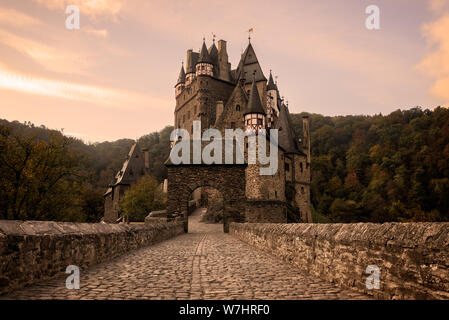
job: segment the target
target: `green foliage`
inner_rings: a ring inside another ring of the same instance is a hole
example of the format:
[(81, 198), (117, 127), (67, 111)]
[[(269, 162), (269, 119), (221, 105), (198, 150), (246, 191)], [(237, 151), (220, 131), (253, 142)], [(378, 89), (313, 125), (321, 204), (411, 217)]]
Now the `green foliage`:
[(18, 132), (9, 127), (0, 125), (0, 187), (2, 191), (0, 197), (0, 218), (7, 219), (63, 220), (80, 221), (86, 219), (80, 209), (84, 202), (78, 197), (84, 191), (85, 185), (80, 177), (82, 158), (70, 148), (72, 140), (55, 131), (48, 131), (45, 135), (40, 132), (33, 134), (29, 132)]
[[(388, 115), (328, 117), (316, 114), (310, 114), (312, 165), (311, 193), (314, 217), (321, 222), (390, 221), (449, 221), (449, 109), (437, 108), (432, 111), (418, 108), (403, 111), (398, 110)], [(30, 123), (10, 122), (0, 119), (0, 218), (75, 221), (98, 221), (103, 215), (103, 194), (116, 173), (121, 167), (134, 141), (129, 139), (91, 144), (86, 144), (77, 139), (65, 137), (62, 132), (41, 127), (36, 127)], [(162, 130), (145, 135), (138, 140), (142, 148), (148, 148), (150, 155), (150, 173), (155, 179), (152, 184), (159, 184), (168, 175), (163, 164), (169, 155), (169, 137), (173, 127), (168, 126)], [(142, 211), (131, 209), (127, 211), (133, 219), (140, 220), (154, 208), (143, 207)], [(302, 129), (302, 114), (292, 114), (293, 125), (299, 134)]]
[(173, 126), (167, 126), (159, 132), (155, 132), (145, 135), (138, 139), (138, 143), (139, 143), (142, 149), (149, 149), (150, 167), (150, 174), (158, 180), (156, 181), (162, 182), (167, 176), (167, 170), (164, 164), (167, 159), (168, 159), (170, 151), (170, 135), (173, 130)]
[[(317, 215), (325, 216), (335, 222), (370, 221), (374, 222), (397, 221), (449, 221), (449, 110), (439, 107), (431, 111), (417, 107), (409, 110), (398, 110), (386, 116), (379, 115), (371, 116), (349, 116), (327, 117), (315, 114), (310, 114), (312, 162), (312, 179), (311, 183), (312, 202)], [(292, 114), (293, 122), (299, 134), (302, 129), (302, 114)]]
[(140, 179), (137, 183), (131, 186), (129, 190), (126, 191), (124, 196), (120, 203), (120, 207), (123, 217), (125, 217), (127, 221), (144, 221), (145, 217), (152, 211), (164, 209), (165, 205), (165, 196), (158, 183), (153, 177), (146, 175)]

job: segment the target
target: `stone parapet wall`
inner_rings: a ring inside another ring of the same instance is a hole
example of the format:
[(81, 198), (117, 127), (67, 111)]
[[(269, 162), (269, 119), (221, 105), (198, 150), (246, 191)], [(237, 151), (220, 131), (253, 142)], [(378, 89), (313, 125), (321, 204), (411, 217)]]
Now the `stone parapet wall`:
[[(352, 288), (380, 299), (449, 299), (449, 223), (387, 223), (381, 224), (367, 223), (345, 224), (270, 224), (230, 223), (230, 234), (254, 246), (271, 252), (308, 273), (346, 288)], [(378, 266), (380, 273), (380, 288), (368, 290), (365, 282), (370, 275), (365, 273), (368, 266)]]
[(98, 223), (74, 223), (42, 221), (22, 221), (0, 220), (0, 295), (10, 291), (56, 275), (65, 272), (67, 266), (76, 264), (80, 269), (112, 259), (135, 249), (162, 241), (184, 233), (184, 222), (159, 223), (147, 225), (141, 224), (130, 225)]

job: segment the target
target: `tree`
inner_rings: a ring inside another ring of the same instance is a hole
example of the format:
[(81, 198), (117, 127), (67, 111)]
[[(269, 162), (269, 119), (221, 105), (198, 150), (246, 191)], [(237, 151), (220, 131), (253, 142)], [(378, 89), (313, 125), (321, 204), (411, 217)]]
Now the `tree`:
[(0, 217), (8, 219), (24, 219), (53, 220), (63, 219), (65, 213), (74, 210), (75, 200), (69, 196), (77, 191), (71, 188), (72, 182), (77, 179), (77, 175), (79, 171), (80, 159), (70, 148), (71, 140), (60, 133), (50, 132), (44, 140), (32, 134), (21, 134), (4, 126), (0, 126), (0, 186), (2, 190), (0, 200)]
[(165, 196), (156, 180), (152, 176), (146, 175), (140, 179), (137, 183), (131, 186), (129, 190), (125, 192), (124, 196), (120, 204), (120, 208), (123, 216), (129, 221), (144, 221), (145, 217), (152, 211), (164, 209), (166, 200), (165, 201)]

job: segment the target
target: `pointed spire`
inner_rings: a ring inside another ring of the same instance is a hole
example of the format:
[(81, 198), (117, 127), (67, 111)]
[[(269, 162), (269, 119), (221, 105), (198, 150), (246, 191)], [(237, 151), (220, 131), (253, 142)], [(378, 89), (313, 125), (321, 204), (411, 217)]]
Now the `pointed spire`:
[(185, 83), (185, 74), (183, 62), (182, 61), (182, 65), (178, 78), (176, 86), (177, 85), (181, 83)]
[(268, 83), (267, 88), (268, 91), (273, 90), (277, 90), (277, 87), (273, 80), (272, 73), (272, 72), (270, 69), (270, 74)]
[(210, 47), (208, 51), (210, 59), (214, 64), (218, 62), (218, 50), (215, 44), (215, 42), (213, 42), (213, 43)]
[(265, 115), (266, 114), (261, 102), (260, 98), (256, 84), (255, 77), (255, 73), (253, 76), (253, 80), (250, 94), (249, 95), (249, 99), (247, 107), (245, 114), (261, 114)]
[(211, 63), (209, 55), (205, 42), (205, 38), (203, 38), (203, 43), (200, 54), (199, 58), (197, 63)]

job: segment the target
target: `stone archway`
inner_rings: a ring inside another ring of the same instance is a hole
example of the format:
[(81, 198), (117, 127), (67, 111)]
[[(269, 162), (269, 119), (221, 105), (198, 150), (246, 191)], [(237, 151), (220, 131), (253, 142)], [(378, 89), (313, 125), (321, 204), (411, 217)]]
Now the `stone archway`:
[(245, 222), (245, 207), (246, 203), (245, 192), (246, 186), (245, 171), (246, 165), (167, 165), (168, 173), (167, 208), (168, 214), (183, 213), (187, 217), (188, 203), (190, 196), (194, 190), (200, 187), (209, 187), (217, 189), (224, 196), (224, 211), (223, 224), (224, 232), (228, 232), (230, 222), (233, 221)]

